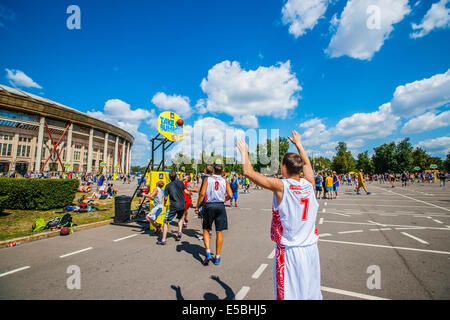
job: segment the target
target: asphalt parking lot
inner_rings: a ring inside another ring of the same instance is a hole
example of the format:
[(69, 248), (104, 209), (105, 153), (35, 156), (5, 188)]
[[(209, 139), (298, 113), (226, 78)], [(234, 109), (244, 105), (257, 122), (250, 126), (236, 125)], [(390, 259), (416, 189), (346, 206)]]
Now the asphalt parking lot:
[[(23, 244), (19, 246), (0, 249), (0, 299), (208, 299), (264, 300), (273, 299), (273, 265), (274, 245), (270, 239), (271, 204), (272, 194), (263, 190), (252, 190), (250, 194), (239, 194), (239, 208), (228, 208), (229, 230), (225, 233), (221, 265), (202, 266), (201, 262), (204, 256), (203, 242), (198, 239), (201, 224), (191, 209), (189, 223), (180, 242), (169, 236), (166, 246), (157, 246), (154, 232), (143, 229), (137, 223), (127, 227), (111, 225), (75, 232), (72, 236), (50, 238)], [(321, 263), (322, 291), (324, 299), (450, 299), (450, 293), (450, 186), (439, 187), (439, 183), (414, 185), (405, 187), (374, 183), (367, 185), (371, 195), (356, 195), (351, 186), (342, 186), (338, 199), (321, 200), (316, 224), (319, 232), (319, 248)], [(74, 269), (79, 271), (79, 287), (73, 288)], [(212, 248), (216, 245), (212, 236)]]

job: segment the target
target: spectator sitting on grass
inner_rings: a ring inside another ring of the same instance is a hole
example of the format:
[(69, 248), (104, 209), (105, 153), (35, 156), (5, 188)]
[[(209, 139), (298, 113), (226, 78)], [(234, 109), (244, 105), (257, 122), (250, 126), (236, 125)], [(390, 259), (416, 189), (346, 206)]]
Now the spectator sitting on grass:
[(108, 187), (106, 193), (110, 195), (111, 197), (117, 194), (118, 190), (112, 186), (114, 185), (112, 184), (108, 184)]

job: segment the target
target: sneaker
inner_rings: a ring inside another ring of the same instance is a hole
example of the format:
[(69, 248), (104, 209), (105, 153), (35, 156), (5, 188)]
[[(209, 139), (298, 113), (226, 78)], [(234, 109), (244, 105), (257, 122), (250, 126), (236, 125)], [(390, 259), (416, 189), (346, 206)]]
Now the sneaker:
[(219, 265), (220, 263), (221, 257), (216, 258), (215, 256), (213, 263), (216, 265)]
[(367, 192), (367, 195), (370, 195), (371, 193), (372, 192)]
[(161, 241), (163, 240), (158, 239), (157, 244), (160, 245), (166, 245), (166, 241)]
[(213, 260), (213, 258), (210, 253), (206, 253), (206, 257), (204, 261), (203, 260), (203, 265), (208, 265), (211, 260)]
[(182, 237), (182, 233), (178, 232), (180, 233), (177, 234), (176, 241), (180, 241)]
[(358, 192), (355, 194), (360, 195), (360, 193)]

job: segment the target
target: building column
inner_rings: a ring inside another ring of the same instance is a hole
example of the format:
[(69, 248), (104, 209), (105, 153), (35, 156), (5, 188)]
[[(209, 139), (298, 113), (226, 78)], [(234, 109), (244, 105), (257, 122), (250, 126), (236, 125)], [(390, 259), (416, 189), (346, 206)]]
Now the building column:
[(118, 149), (119, 141), (119, 137), (116, 136), (115, 146), (114, 157), (113, 172), (115, 172), (115, 166), (118, 165)]
[[(107, 133), (105, 133), (104, 142), (103, 163), (104, 162), (108, 164), (108, 157), (107, 159), (108, 151), (108, 144), (109, 134)], [(107, 167), (108, 166), (104, 166), (102, 171), (104, 175), (106, 175)]]
[(73, 124), (71, 123), (68, 130), (67, 142), (66, 151), (66, 155), (65, 162), (71, 163), (71, 165), (69, 168), (73, 169), (73, 159), (71, 149), (72, 144), (72, 140)]
[(120, 164), (121, 166), (121, 170), (123, 174), (126, 174), (125, 169), (125, 161), (126, 157), (125, 159), (126, 142), (127, 141), (123, 140), (122, 147)]
[(15, 172), (16, 164), (17, 151), (19, 140), (19, 135), (18, 133), (14, 133), (12, 142), (11, 155), (11, 162), (10, 171)]
[(45, 117), (41, 117), (40, 120), (38, 135), (37, 144), (37, 153), (35, 161), (35, 172), (39, 172), (41, 168), (42, 156), (42, 149), (43, 143), (44, 129)]
[(92, 128), (90, 129), (89, 140), (88, 148), (87, 167), (87, 173), (91, 173), (92, 171), (92, 167), (93, 149), (93, 135), (94, 129)]
[(127, 174), (130, 174), (131, 173), (130, 166), (131, 162), (130, 155), (130, 142), (128, 142), (127, 145), (127, 167), (126, 165)]

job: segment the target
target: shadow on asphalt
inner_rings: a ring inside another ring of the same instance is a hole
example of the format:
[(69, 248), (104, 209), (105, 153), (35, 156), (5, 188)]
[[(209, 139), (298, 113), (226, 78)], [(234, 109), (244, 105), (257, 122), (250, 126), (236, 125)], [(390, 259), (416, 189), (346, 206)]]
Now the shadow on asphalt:
[(204, 247), (196, 244), (192, 244), (186, 241), (182, 241), (180, 245), (177, 245), (176, 249), (178, 253), (179, 252), (184, 251), (190, 254), (197, 260), (202, 264), (203, 260), (200, 254), (204, 252), (205, 251)]
[[(226, 297), (223, 299), (219, 299), (219, 297), (215, 294), (210, 292), (206, 292), (203, 296), (204, 300), (235, 300), (235, 295), (233, 290), (217, 276), (211, 275), (211, 279), (216, 281), (225, 291)], [(177, 300), (185, 300), (181, 292), (181, 287), (179, 286), (171, 285), (171, 288), (175, 291)]]

